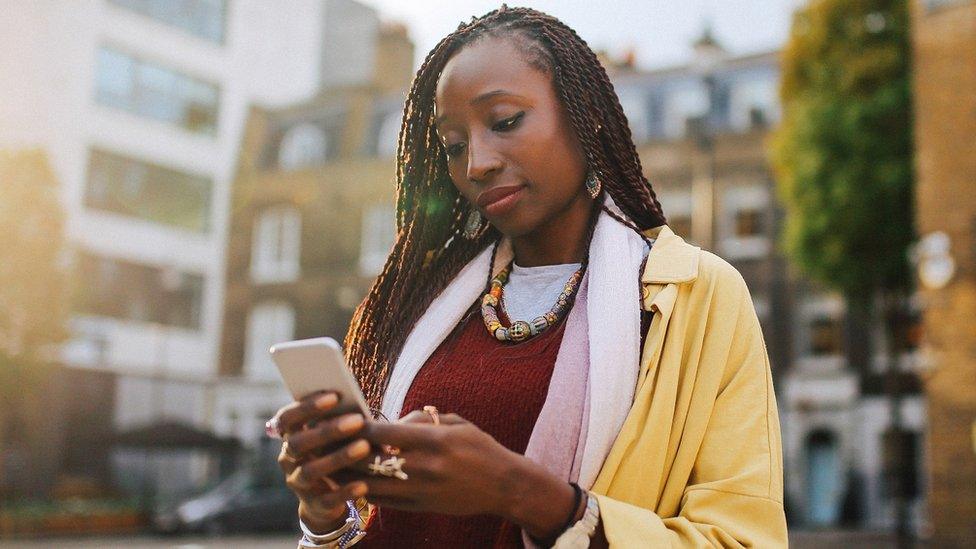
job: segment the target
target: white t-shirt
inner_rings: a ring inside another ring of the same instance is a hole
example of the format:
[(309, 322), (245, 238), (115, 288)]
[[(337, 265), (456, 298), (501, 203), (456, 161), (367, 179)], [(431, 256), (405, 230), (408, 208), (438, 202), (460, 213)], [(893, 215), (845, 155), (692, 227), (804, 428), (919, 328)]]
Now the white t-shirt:
[(522, 267), (514, 263), (509, 278), (504, 287), (502, 304), (511, 322), (522, 320), (529, 322), (551, 310), (572, 274), (581, 267), (581, 263), (572, 263), (531, 267)]
[[(513, 263), (512, 270), (504, 287), (502, 305), (511, 322), (522, 320), (529, 322), (550, 311), (572, 274), (581, 267), (581, 263), (561, 264), (532, 267), (522, 267)], [(645, 259), (650, 249), (645, 247), (644, 253)]]

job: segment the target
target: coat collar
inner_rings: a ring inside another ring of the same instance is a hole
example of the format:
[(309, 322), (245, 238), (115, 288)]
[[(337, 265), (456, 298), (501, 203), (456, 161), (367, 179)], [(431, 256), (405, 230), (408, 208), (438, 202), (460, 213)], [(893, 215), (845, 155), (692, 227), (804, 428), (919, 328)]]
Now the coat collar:
[(659, 284), (691, 282), (698, 277), (700, 248), (687, 243), (666, 225), (663, 225), (644, 231), (645, 235), (656, 240), (651, 248), (641, 280), (644, 284)]

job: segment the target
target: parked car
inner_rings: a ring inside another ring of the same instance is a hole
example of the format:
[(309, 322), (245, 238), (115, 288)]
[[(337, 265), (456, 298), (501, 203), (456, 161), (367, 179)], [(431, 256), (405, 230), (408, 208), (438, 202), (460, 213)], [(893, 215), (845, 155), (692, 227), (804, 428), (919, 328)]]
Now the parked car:
[(211, 489), (199, 495), (185, 500), (172, 507), (158, 511), (152, 519), (155, 530), (164, 533), (202, 532), (215, 535), (228, 533), (288, 530), (296, 530), (297, 524), (298, 500), (286, 486), (281, 478), (266, 474), (258, 474), (252, 469), (242, 469), (229, 476)]

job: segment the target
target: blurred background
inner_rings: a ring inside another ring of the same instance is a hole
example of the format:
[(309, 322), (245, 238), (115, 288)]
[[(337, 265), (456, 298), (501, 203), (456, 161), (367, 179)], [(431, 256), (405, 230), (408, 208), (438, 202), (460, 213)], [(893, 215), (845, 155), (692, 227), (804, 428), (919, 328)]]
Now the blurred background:
[[(354, 309), (382, 267), (394, 237), (394, 157), (405, 92), (425, 54), (460, 22), (499, 6), (486, 1), (301, 0), (0, 0), (0, 546), (295, 546), (295, 506), (274, 463), (279, 445), (263, 437), (263, 422), (289, 399), (266, 352), (274, 342), (325, 335), (341, 339)], [(735, 264), (750, 287), (770, 355), (783, 433), (786, 505), (794, 547), (973, 547), (976, 540), (976, 2), (969, 0), (578, 1), (526, 2), (565, 21), (597, 51), (614, 83), (645, 169), (675, 232)]]

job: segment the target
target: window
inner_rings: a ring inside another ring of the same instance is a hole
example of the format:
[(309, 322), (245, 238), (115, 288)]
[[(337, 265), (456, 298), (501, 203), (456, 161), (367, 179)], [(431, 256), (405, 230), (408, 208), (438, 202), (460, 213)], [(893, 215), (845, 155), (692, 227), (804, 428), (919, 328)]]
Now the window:
[(96, 100), (101, 104), (153, 119), (171, 123), (194, 132), (213, 133), (216, 128), (218, 109), (218, 88), (214, 85), (108, 48), (103, 48), (98, 51), (96, 83)]
[(199, 232), (206, 232), (209, 226), (210, 200), (212, 181), (207, 178), (186, 173), (101, 150), (92, 150), (89, 160), (88, 175), (85, 204), (89, 208), (98, 209)]
[(618, 95), (623, 110), (627, 119), (630, 130), (632, 134), (633, 140), (636, 144), (646, 141), (650, 136), (650, 115), (646, 98), (636, 90), (632, 91), (626, 91), (622, 90)]
[(779, 120), (778, 82), (775, 77), (764, 76), (759, 78), (743, 79), (732, 85), (730, 103), (730, 123), (733, 129), (740, 131), (745, 131), (757, 126), (766, 126)]
[(295, 324), (295, 310), (290, 304), (283, 302), (266, 302), (255, 306), (251, 311), (248, 317), (246, 329), (246, 345), (244, 359), (244, 373), (249, 378), (259, 380), (278, 380), (278, 375), (270, 357), (269, 348), (275, 344), (292, 340), (294, 336)]
[(126, 320), (155, 323), (184, 328), (198, 328), (200, 324), (203, 279), (201, 275), (183, 272), (170, 267), (154, 267), (90, 254), (82, 252), (78, 261), (79, 288), (76, 297), (76, 309), (83, 313)]
[(674, 139), (685, 136), (687, 121), (690, 118), (707, 114), (709, 102), (708, 94), (706, 88), (700, 83), (690, 82), (673, 90), (665, 97), (663, 116), (663, 130), (666, 137)]
[(812, 319), (809, 323), (809, 334), (810, 340), (809, 351), (811, 355), (817, 356), (836, 355), (841, 352), (841, 331), (839, 321), (834, 318), (826, 316), (819, 316)]
[(676, 234), (686, 239), (691, 239), (692, 221), (692, 200), (690, 191), (671, 190), (658, 192), (657, 194), (667, 218), (667, 224)]
[(110, 0), (112, 3), (173, 26), (201, 38), (218, 43), (223, 43), (226, 14), (226, 0)]
[(960, 5), (974, 1), (972, 0), (925, 0), (924, 3), (925, 6), (928, 11), (933, 11), (938, 10), (942, 8), (949, 7), (955, 5)]
[(398, 144), (399, 133), (402, 120), (401, 112), (395, 112), (384, 117), (378, 133), (377, 154), (381, 156), (390, 157), (395, 156)]
[(377, 276), (381, 271), (393, 245), (396, 231), (395, 222), (395, 212), (392, 206), (385, 205), (374, 205), (365, 210), (362, 221), (362, 233), (360, 263), (360, 272), (365, 276)]
[(320, 165), (326, 160), (328, 140), (326, 135), (320, 127), (310, 123), (303, 123), (292, 128), (287, 131), (281, 141), (278, 154), (278, 165), (285, 170), (296, 170), (307, 167)]
[(739, 238), (757, 236), (762, 236), (765, 232), (765, 212), (758, 209), (741, 209), (734, 213), (734, 235)]
[(721, 254), (728, 259), (752, 259), (761, 258), (769, 254), (772, 248), (772, 241), (768, 224), (770, 191), (765, 184), (754, 184), (752, 185), (737, 185), (725, 189), (722, 196), (721, 217), (719, 221), (720, 247)]
[(301, 221), (299, 210), (290, 206), (278, 206), (263, 211), (257, 218), (253, 229), (251, 267), (250, 271), (252, 280), (257, 283), (288, 282), (296, 280), (300, 270), (300, 255)]

